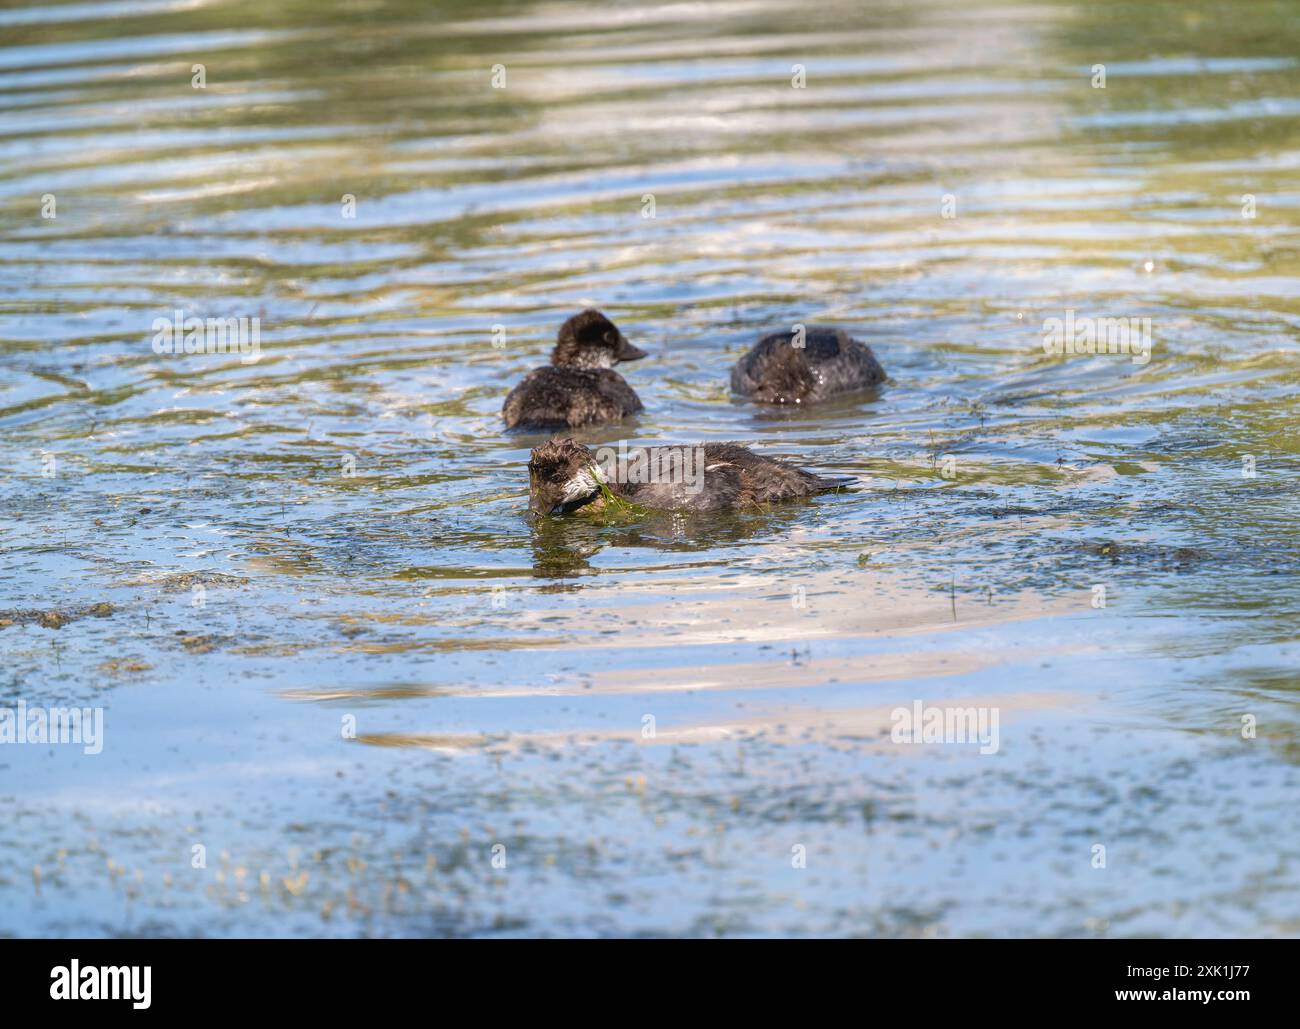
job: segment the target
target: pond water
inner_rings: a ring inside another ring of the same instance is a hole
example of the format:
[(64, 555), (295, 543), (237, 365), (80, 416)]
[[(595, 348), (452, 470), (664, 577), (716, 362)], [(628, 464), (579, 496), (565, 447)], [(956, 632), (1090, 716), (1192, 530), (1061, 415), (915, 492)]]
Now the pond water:
[[(1300, 438), (1300, 5), (1293, 3), (499, 3), (112, 0), (0, 8), (0, 709), (99, 708), (98, 747), (30, 742), (0, 746), (0, 933), (19, 935), (474, 935), (1275, 936), (1300, 934)], [(646, 411), (628, 424), (578, 434), (587, 442), (736, 440), (859, 483), (853, 491), (757, 514), (692, 522), (527, 518), (527, 454), (546, 434), (505, 434), (498, 415), (506, 391), (545, 357), (565, 316), (598, 305), (651, 357), (626, 369)], [(891, 377), (879, 393), (797, 412), (767, 413), (728, 397), (727, 369), (760, 334), (798, 323), (840, 324), (871, 344)], [(259, 357), (154, 352), (155, 322), (185, 316), (259, 319)], [(1150, 318), (1149, 354), (1046, 354), (1045, 325), (1069, 318)], [(995, 715), (997, 744), (894, 742), (895, 710), (917, 704)]]

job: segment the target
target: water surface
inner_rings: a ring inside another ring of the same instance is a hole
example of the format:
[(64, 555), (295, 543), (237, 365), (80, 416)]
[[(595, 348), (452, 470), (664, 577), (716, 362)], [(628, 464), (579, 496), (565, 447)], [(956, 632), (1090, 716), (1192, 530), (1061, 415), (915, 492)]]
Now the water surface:
[[(0, 8), (0, 702), (103, 707), (104, 751), (34, 744), (0, 746), (0, 932), (18, 935), (1293, 935), (1300, 932), (1298, 394), (1300, 369), (1300, 5), (1293, 3), (715, 3), (109, 2)], [(545, 436), (503, 434), (498, 413), (509, 386), (545, 359), (561, 320), (596, 304), (653, 357), (626, 371), (647, 409), (631, 424), (581, 434), (588, 442), (739, 440), (860, 483), (856, 490), (765, 514), (688, 524), (526, 519), (526, 453)], [(797, 323), (839, 323), (872, 344), (891, 376), (878, 394), (793, 413), (765, 413), (728, 398), (727, 368), (761, 333)], [(1151, 359), (1045, 355), (1043, 324), (1064, 314), (1152, 319)], [(893, 744), (890, 712), (916, 702), (998, 709), (1001, 746)], [(198, 317), (259, 317), (261, 358), (154, 353), (152, 323), (178, 309)]]

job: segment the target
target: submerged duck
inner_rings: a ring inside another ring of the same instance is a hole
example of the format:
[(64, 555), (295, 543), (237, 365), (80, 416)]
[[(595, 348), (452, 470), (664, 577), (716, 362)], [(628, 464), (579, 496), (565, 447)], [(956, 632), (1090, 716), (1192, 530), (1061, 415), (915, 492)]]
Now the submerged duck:
[(642, 410), (642, 404), (634, 391), (612, 367), (617, 363), (644, 358), (646, 353), (630, 343), (610, 320), (597, 310), (587, 309), (567, 320), (559, 331), (550, 366), (533, 370), (507, 395), (502, 412), (507, 428), (549, 429), (616, 422), (628, 415)]
[(822, 492), (840, 490), (852, 483), (853, 479), (833, 479), (810, 473), (782, 460), (762, 456), (735, 442), (642, 448), (602, 447), (597, 454), (571, 438), (554, 439), (532, 450), (529, 463), (531, 510), (541, 514), (568, 513), (585, 508), (596, 511), (625, 504), (652, 510), (679, 512), (738, 511), (777, 501), (806, 497)]
[(780, 404), (800, 404), (813, 403), (835, 395), (863, 390), (881, 384), (887, 375), (868, 346), (852, 338), (841, 329), (810, 327), (804, 333), (803, 346), (795, 346), (795, 332), (778, 332), (763, 337), (733, 368), (730, 380), (733, 392), (761, 403)]

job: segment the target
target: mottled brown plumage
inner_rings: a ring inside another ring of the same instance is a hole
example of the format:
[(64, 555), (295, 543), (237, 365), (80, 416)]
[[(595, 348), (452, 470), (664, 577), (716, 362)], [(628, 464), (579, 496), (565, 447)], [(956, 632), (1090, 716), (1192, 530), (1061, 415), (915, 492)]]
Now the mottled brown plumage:
[[(646, 509), (679, 512), (737, 511), (843, 488), (853, 481), (819, 476), (777, 459), (762, 456), (735, 442), (629, 449), (620, 460), (604, 459), (606, 447), (596, 453), (572, 439), (555, 439), (533, 450), (530, 459), (530, 508), (537, 513), (568, 513), (585, 507), (602, 508), (606, 492), (618, 499)], [(668, 474), (659, 481), (636, 481), (649, 467)]]
[(640, 400), (623, 378), (611, 368), (615, 364), (644, 357), (645, 353), (629, 343), (616, 326), (597, 310), (589, 309), (568, 319), (560, 329), (552, 356), (552, 366), (533, 370), (507, 396), (502, 412), (507, 428), (543, 429), (576, 427), (614, 422), (643, 409)]
[(774, 333), (764, 337), (733, 367), (730, 386), (735, 393), (761, 403), (780, 404), (802, 404), (813, 403), (835, 395), (868, 389), (884, 381), (887, 375), (868, 346), (850, 337), (841, 329), (810, 327), (804, 333), (803, 346), (797, 346), (794, 332)]

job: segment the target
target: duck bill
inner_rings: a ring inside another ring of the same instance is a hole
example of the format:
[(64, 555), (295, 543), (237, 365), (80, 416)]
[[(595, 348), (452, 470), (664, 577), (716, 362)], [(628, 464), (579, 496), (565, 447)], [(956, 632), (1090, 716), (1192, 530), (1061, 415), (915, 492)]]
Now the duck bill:
[(534, 486), (530, 488), (529, 503), (530, 514), (537, 516), (544, 516), (556, 513), (563, 506), (547, 490)]
[(619, 349), (616, 356), (618, 362), (637, 360), (648, 356), (647, 352), (642, 350), (629, 342), (625, 337), (620, 334), (619, 339)]

